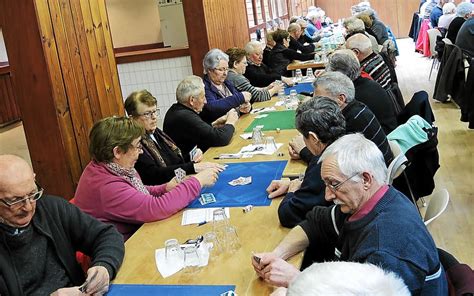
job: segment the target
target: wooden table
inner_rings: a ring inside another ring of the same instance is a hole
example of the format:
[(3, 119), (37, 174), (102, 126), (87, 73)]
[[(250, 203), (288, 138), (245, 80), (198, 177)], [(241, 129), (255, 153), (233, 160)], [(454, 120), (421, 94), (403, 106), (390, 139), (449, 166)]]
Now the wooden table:
[[(291, 139), (299, 134), (297, 130), (281, 130), (280, 132), (274, 131), (264, 131), (264, 136), (273, 136), (276, 143), (283, 143), (283, 144), (274, 155), (256, 155), (251, 158), (229, 159), (214, 159), (221, 154), (234, 153), (239, 152), (241, 148), (252, 143), (251, 139), (246, 140), (241, 137), (240, 136), (251, 123), (258, 114), (246, 114), (241, 117), (235, 127), (235, 132), (231, 141), (227, 146), (221, 147), (213, 147), (207, 150), (204, 156), (204, 161), (209, 161), (221, 163), (246, 162), (279, 160), (288, 160), (288, 163), (283, 173), (283, 177), (298, 177), (300, 173), (304, 172), (307, 166), (306, 163), (300, 160), (291, 160), (288, 153), (288, 143)], [(264, 102), (254, 103), (253, 106), (254, 109), (274, 106), (278, 100), (275, 96), (272, 100)], [(279, 110), (284, 110), (284, 107), (275, 107)], [(283, 153), (283, 156), (278, 156), (279, 152)]]
[(305, 69), (309, 68), (324, 69), (325, 67), (326, 62), (322, 62), (320, 61), (316, 62), (313, 60), (311, 61), (294, 61), (287, 66), (287, 70), (289, 71), (293, 71), (297, 69)]
[[(175, 238), (182, 242), (190, 238), (194, 238), (212, 230), (212, 224), (210, 223), (200, 226), (193, 225), (181, 226), (182, 212), (162, 221), (144, 224), (125, 244), (125, 257), (121, 268), (113, 283), (118, 284), (204, 285), (235, 285), (237, 295), (269, 295), (274, 288), (258, 278), (251, 265), (251, 258), (252, 252), (265, 252), (272, 251), (290, 230), (280, 226), (278, 218), (277, 211), (281, 198), (277, 198), (269, 207), (254, 207), (252, 211), (244, 213), (241, 208), (230, 208), (230, 223), (237, 228), (237, 232), (242, 246), (236, 253), (227, 253), (219, 255), (198, 273), (190, 275), (181, 271), (165, 279), (160, 274), (157, 269), (154, 257), (155, 249), (163, 248), (165, 240)], [(297, 266), (301, 264), (303, 253), (293, 257), (290, 262)]]

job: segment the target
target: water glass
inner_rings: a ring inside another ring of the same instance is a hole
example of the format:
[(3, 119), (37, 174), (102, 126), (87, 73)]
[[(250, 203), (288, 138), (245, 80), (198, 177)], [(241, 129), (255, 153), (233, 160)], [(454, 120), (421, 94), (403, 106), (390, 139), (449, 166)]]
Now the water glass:
[(193, 245), (189, 245), (184, 248), (184, 262), (185, 272), (189, 273), (193, 273), (199, 270), (200, 268), (201, 260), (200, 262), (200, 257), (198, 253), (197, 246)]
[(303, 76), (302, 77), (302, 73), (301, 69), (296, 69), (295, 72), (295, 77), (297, 82), (301, 81)]
[(241, 246), (239, 238), (237, 234), (237, 229), (233, 226), (228, 226), (225, 228), (225, 232), (224, 234), (226, 250), (230, 252), (234, 252), (238, 250)]
[(286, 96), (285, 95), (285, 91), (283, 88), (279, 90), (278, 93), (278, 97), (280, 100), (284, 100)]
[(208, 232), (204, 234), (204, 242), (206, 247), (209, 254), (209, 260), (214, 260), (216, 256), (220, 255), (223, 251), (223, 247), (221, 243), (218, 239), (217, 234), (214, 232)]
[(276, 151), (278, 148), (275, 142), (275, 140), (273, 136), (269, 136), (265, 138), (265, 148), (268, 149), (274, 149)]
[(313, 69), (312, 68), (308, 68), (307, 71), (307, 77), (311, 79), (314, 79), (315, 78), (313, 73)]
[(182, 251), (179, 243), (177, 239), (169, 239), (165, 241), (165, 259), (169, 261), (177, 260), (181, 257), (182, 253)]
[(263, 143), (263, 135), (261, 129), (262, 128), (256, 127), (253, 129), (252, 136), (253, 145), (259, 145)]
[(225, 209), (221, 208), (213, 211), (213, 228), (214, 232), (217, 232), (229, 225), (229, 220), (225, 212)]

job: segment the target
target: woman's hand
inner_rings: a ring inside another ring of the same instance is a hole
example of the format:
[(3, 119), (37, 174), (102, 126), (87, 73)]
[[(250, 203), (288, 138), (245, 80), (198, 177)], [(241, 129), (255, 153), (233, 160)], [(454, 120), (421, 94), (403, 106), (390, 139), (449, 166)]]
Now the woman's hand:
[(193, 176), (200, 182), (201, 186), (202, 187), (210, 186), (214, 185), (218, 178), (218, 174), (219, 170), (216, 168), (209, 168), (200, 172)]

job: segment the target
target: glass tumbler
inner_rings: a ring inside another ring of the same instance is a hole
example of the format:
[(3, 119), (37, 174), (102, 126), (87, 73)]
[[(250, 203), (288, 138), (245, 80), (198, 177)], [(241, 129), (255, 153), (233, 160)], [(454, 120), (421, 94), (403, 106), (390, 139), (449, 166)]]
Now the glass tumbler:
[(204, 242), (206, 247), (209, 254), (209, 260), (211, 261), (215, 260), (215, 257), (219, 256), (222, 252), (223, 251), (222, 246), (218, 239), (217, 234), (214, 232), (208, 232), (204, 234)]
[(275, 140), (273, 136), (267, 136), (265, 139), (265, 148), (267, 149), (278, 150), (278, 148), (275, 142)]
[(165, 241), (165, 259), (168, 261), (179, 260), (179, 259), (182, 255), (182, 251), (179, 243), (177, 239), (169, 239)]
[(200, 265), (201, 261), (200, 262), (200, 257), (197, 250), (198, 247), (193, 245), (189, 245), (191, 246), (186, 246), (184, 249), (184, 262), (185, 272), (189, 273), (193, 273), (198, 271), (200, 269)]

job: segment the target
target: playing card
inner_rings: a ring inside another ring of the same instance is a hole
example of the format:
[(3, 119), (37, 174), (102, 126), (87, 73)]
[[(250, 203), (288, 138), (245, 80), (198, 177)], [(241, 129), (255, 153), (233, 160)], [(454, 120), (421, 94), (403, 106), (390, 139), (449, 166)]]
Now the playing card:
[(186, 175), (186, 173), (182, 168), (178, 168), (174, 170), (177, 182), (180, 183), (183, 181)]
[(255, 117), (256, 119), (263, 118), (267, 117), (269, 115), (267, 114), (263, 114), (259, 115)]
[(201, 205), (205, 205), (207, 204), (216, 202), (216, 199), (213, 193), (205, 193), (200, 195), (202, 196), (199, 199)]
[(227, 183), (233, 186), (242, 185), (246, 185), (251, 183), (252, 181), (252, 177), (251, 176), (247, 177), (240, 177), (229, 182)]
[(193, 162), (195, 155), (196, 157), (197, 150), (197, 146), (193, 146), (195, 147), (189, 152), (191, 162), (192, 160)]

